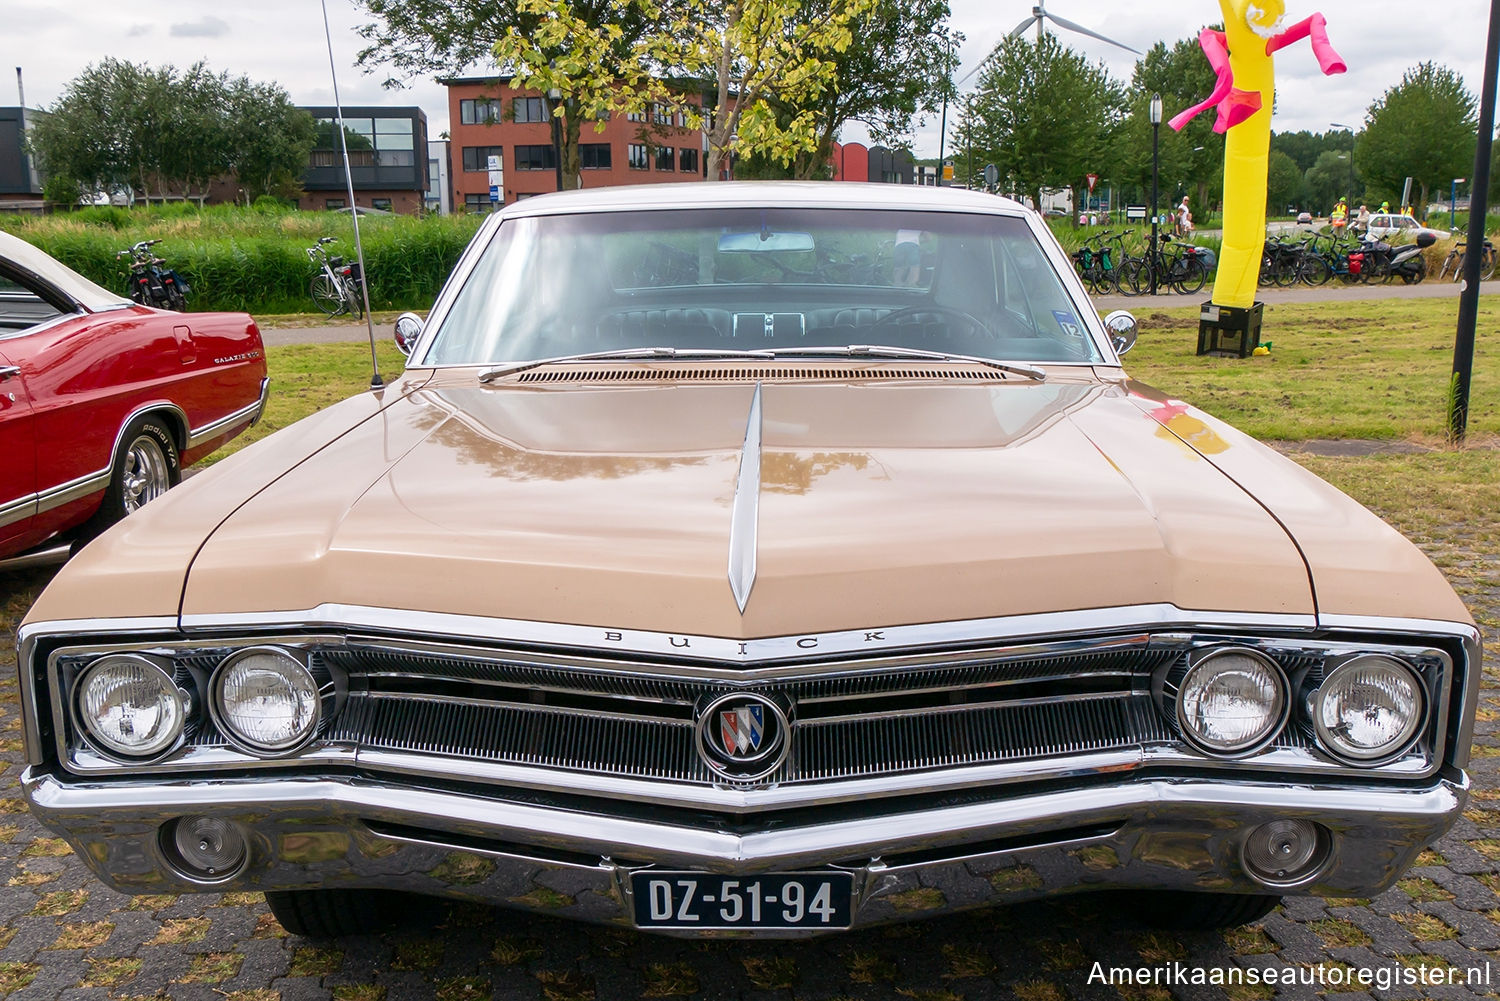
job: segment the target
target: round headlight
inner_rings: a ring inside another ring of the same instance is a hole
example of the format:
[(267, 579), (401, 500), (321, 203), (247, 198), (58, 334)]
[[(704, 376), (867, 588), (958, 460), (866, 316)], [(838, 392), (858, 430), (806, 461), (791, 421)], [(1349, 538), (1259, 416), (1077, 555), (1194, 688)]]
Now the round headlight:
[(1313, 724), (1325, 747), (1336, 755), (1362, 762), (1369, 762), (1399, 753), (1415, 735), (1423, 719), (1424, 698), (1421, 684), (1410, 668), (1395, 659), (1382, 656), (1363, 656), (1348, 661), (1333, 670), (1311, 698)]
[(182, 694), (166, 672), (149, 659), (134, 655), (115, 655), (102, 658), (91, 664), (79, 679), (77, 705), (79, 722), (93, 743), (103, 752), (135, 758), (153, 757), (169, 749), (182, 735), (187, 708)]
[(1287, 707), (1285, 684), (1282, 673), (1273, 662), (1253, 651), (1240, 649), (1222, 649), (1208, 654), (1191, 665), (1180, 686), (1177, 705), (1179, 723), (1185, 736), (1203, 750), (1216, 754), (1234, 754), (1249, 750), (1269, 738), (1281, 724)]
[(266, 647), (241, 650), (224, 660), (213, 680), (212, 706), (216, 720), (227, 737), (255, 752), (278, 753), (294, 749), (312, 736), (319, 718), (319, 696), (317, 684), (306, 666), (289, 652), (276, 648)]

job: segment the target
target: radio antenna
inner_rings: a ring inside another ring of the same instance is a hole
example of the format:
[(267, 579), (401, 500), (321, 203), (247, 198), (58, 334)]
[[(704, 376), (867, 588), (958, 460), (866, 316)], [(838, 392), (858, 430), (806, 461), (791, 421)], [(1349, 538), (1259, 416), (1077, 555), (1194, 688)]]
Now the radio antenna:
[(335, 108), (349, 203), (349, 209), (353, 223), (356, 256), (360, 275), (359, 287), (362, 298), (370, 345), (372, 368), (371, 390), (380, 389), (384, 384), (378, 368), (374, 328), (370, 310), (367, 276), (363, 254), (358, 214), (356, 205), (346, 136), (337, 79), (326, 0), (321, 0), (334, 97)]

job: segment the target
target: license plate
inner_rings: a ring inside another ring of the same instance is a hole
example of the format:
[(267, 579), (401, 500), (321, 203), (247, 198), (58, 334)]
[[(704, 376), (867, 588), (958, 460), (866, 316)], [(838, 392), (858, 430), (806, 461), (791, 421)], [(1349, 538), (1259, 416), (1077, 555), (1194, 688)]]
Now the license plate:
[(852, 922), (852, 874), (833, 872), (795, 873), (733, 878), (715, 874), (647, 871), (631, 874), (637, 926), (645, 928), (702, 929), (746, 928), (804, 928), (835, 929), (848, 928)]

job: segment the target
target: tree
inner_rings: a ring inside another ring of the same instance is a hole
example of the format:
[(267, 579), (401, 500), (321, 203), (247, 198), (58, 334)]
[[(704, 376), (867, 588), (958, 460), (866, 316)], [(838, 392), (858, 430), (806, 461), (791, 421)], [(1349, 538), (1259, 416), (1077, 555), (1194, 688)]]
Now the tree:
[(615, 92), (647, 74), (640, 55), (646, 42), (683, 15), (686, 0), (564, 0), (556, 3), (537, 0), (471, 0), (462, 4), (444, 0), (359, 0), (360, 5), (376, 20), (358, 29), (369, 45), (359, 53), (358, 62), (367, 69), (386, 65), (394, 72), (384, 82), (387, 87), (398, 87), (414, 77), (430, 73), (457, 75), (473, 64), (497, 64), (513, 74), (516, 86), (560, 91), (562, 169), (565, 187), (577, 187), (580, 175), (579, 147), (582, 125), (599, 121), (616, 106)]
[(1089, 170), (1114, 156), (1113, 136), (1121, 121), (1124, 105), (1123, 90), (1101, 65), (1094, 65), (1047, 33), (1035, 42), (1010, 36), (997, 45), (980, 78), (978, 90), (959, 116), (959, 148), (972, 142), (976, 163), (994, 162), (1002, 177), (1010, 178), (1015, 189), (1040, 206), (1042, 188), (1077, 185)]
[(215, 179), (230, 174), (279, 178), (282, 187), (305, 167), (313, 133), (310, 116), (293, 108), (286, 93), (277, 87), (216, 74), (199, 62), (183, 73), (170, 66), (155, 68), (107, 59), (73, 79), (59, 100), (31, 131), (29, 142), (43, 173), (71, 178), (91, 193), (127, 188), (147, 197), (202, 197)]
[[(231, 151), (230, 168), (249, 200), (265, 195), (283, 199), (296, 197), (301, 191), (300, 177), (315, 143), (315, 120), (309, 112), (293, 105), (288, 95), (278, 87), (255, 83), (242, 78), (231, 83), (226, 92), (228, 108), (228, 141)], [(359, 141), (370, 145), (363, 135), (352, 133)]]
[(1477, 131), (1476, 100), (1455, 70), (1426, 61), (1407, 71), (1400, 82), (1369, 106), (1365, 130), (1360, 135), (1356, 149), (1357, 162), (1369, 182), (1380, 194), (1399, 196), (1408, 175), (1417, 186), (1416, 204), (1424, 213), (1430, 191), (1447, 186), (1452, 178), (1468, 176), (1474, 164)]
[(1274, 214), (1281, 214), (1287, 206), (1299, 206), (1305, 202), (1304, 176), (1291, 156), (1277, 150), (1272, 150), (1269, 159), (1267, 190), (1267, 203), (1268, 211)]
[[(1195, 37), (1178, 40), (1169, 50), (1164, 43), (1156, 43), (1136, 65), (1128, 93), (1129, 115), (1116, 146), (1118, 152), (1110, 172), (1111, 180), (1138, 186), (1149, 193), (1152, 174), (1150, 104), (1152, 94), (1162, 94), (1165, 119), (1201, 101), (1212, 91), (1216, 78)], [(1165, 199), (1180, 186), (1192, 195), (1195, 220), (1206, 220), (1208, 206), (1220, 194), (1213, 181), (1221, 175), (1224, 147), (1223, 136), (1213, 132), (1212, 116), (1198, 116), (1179, 133), (1163, 124), (1160, 130), (1159, 171)]]
[[(790, 176), (806, 180), (827, 176), (834, 138), (845, 124), (855, 120), (866, 127), (874, 144), (899, 147), (909, 146), (915, 121), (937, 113), (945, 98), (955, 97), (952, 85), (953, 53), (964, 37), (946, 25), (950, 14), (948, 0), (877, 0), (854, 24), (853, 33), (859, 42), (840, 51), (820, 52), (819, 56), (833, 65), (833, 82), (813, 97), (807, 109), (800, 108), (787, 96), (772, 93), (767, 99), (780, 118), (790, 119), (803, 110), (811, 110), (818, 123), (817, 148), (798, 154), (789, 168)], [(813, 13), (824, 3), (810, 2), (803, 10)]]
[(1304, 191), (1309, 205), (1321, 213), (1329, 212), (1339, 199), (1345, 197), (1352, 199), (1352, 207), (1357, 208), (1359, 194), (1355, 183), (1351, 183), (1350, 160), (1351, 153), (1347, 147), (1343, 152), (1329, 150), (1320, 154), (1315, 163), (1305, 174)]

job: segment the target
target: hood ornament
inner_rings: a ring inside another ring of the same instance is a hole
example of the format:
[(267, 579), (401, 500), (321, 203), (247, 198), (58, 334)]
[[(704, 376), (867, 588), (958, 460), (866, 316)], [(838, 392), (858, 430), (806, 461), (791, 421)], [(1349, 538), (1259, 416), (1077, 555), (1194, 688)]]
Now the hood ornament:
[(761, 476), (762, 396), (761, 384), (757, 383), (752, 400), (732, 506), (728, 570), (729, 582), (740, 612), (744, 614), (756, 575), (756, 554), (758, 538), (758, 510)]

